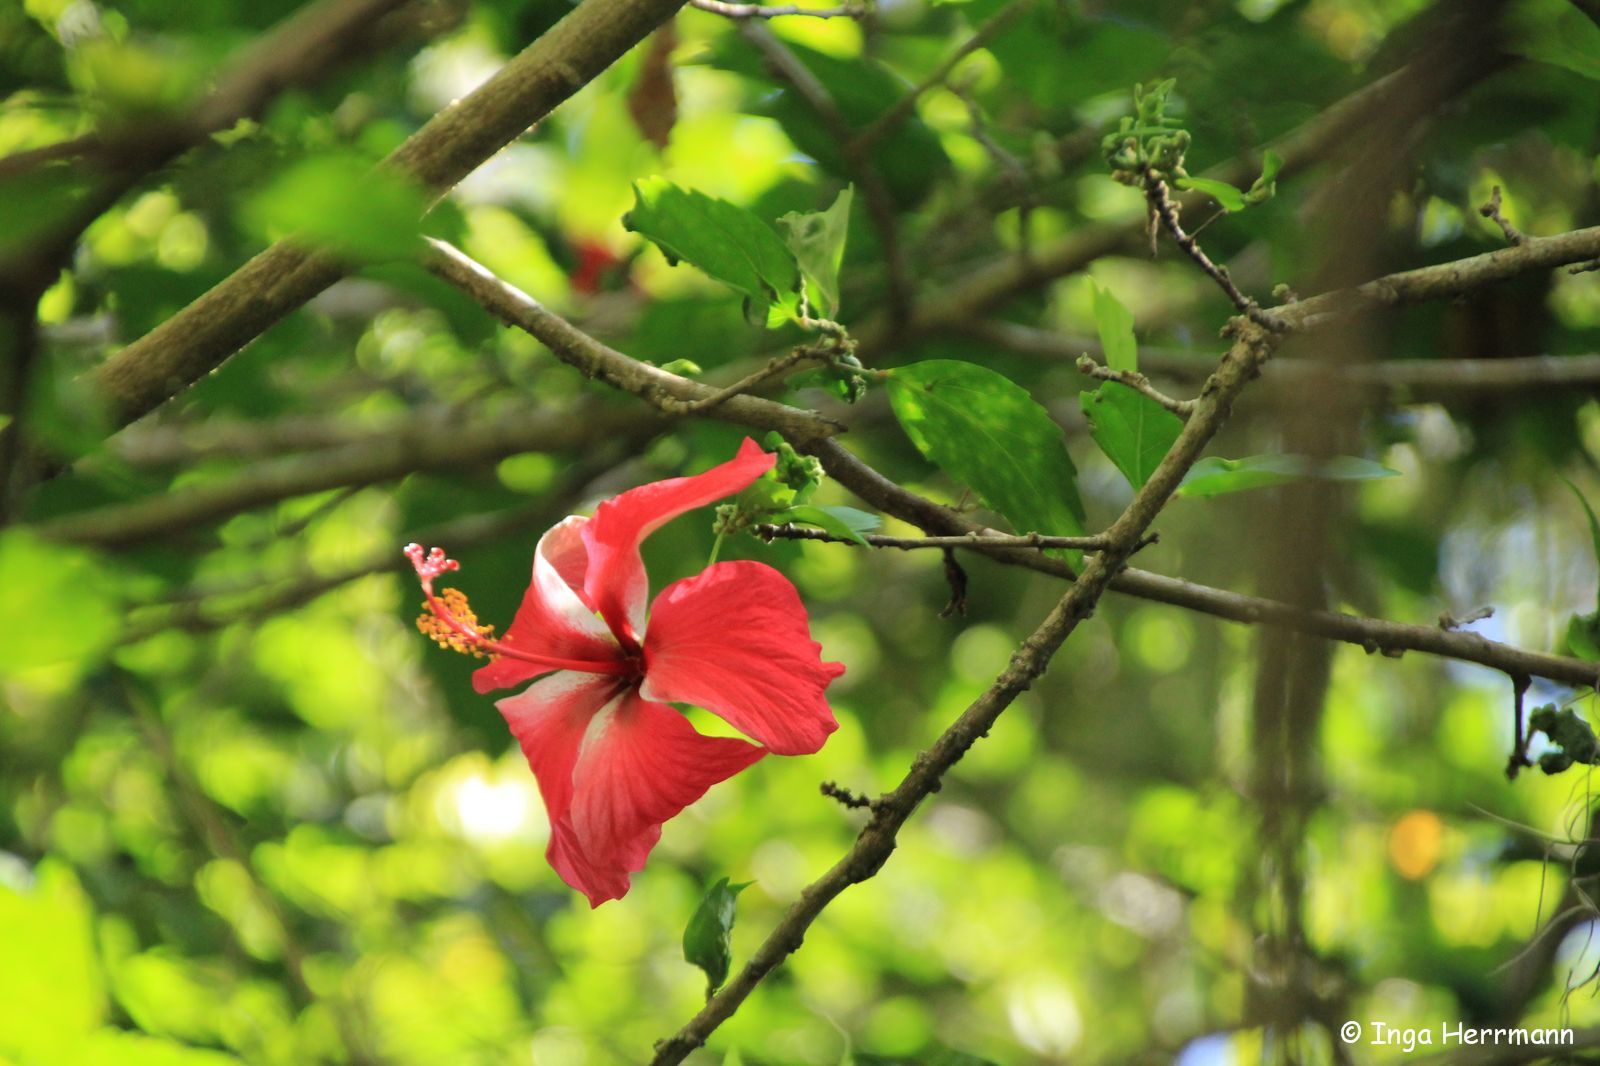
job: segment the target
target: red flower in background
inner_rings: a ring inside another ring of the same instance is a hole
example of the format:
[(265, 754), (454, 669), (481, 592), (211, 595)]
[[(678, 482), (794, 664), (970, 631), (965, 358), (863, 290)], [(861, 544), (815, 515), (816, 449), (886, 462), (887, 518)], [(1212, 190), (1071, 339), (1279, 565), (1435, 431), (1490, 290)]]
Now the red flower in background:
[(572, 290), (586, 296), (593, 296), (607, 287), (606, 282), (612, 279), (628, 261), (614, 252), (605, 243), (590, 239), (581, 239), (575, 243), (576, 262), (570, 276)]
[[(837, 726), (823, 692), (844, 666), (821, 661), (798, 593), (787, 579), (764, 563), (724, 561), (663, 589), (645, 614), (648, 581), (638, 549), (643, 539), (673, 517), (743, 490), (773, 466), (776, 459), (747, 438), (735, 458), (702, 474), (639, 486), (602, 503), (592, 518), (572, 516), (545, 533), (536, 546), (531, 582), (509, 629), (499, 640), (479, 624), (457, 590), (433, 591), (432, 580), (458, 566), (437, 548), (406, 547), (428, 600), (420, 626), (448, 647), (492, 657), (472, 678), (480, 693), (538, 678), (523, 691), (497, 702), (536, 777), (550, 820), (549, 862), (566, 883), (585, 893), (593, 906), (624, 895), (660, 836), (661, 825), (716, 784), (772, 752), (785, 755), (814, 753)], [(703, 706), (758, 742), (703, 736), (667, 702)]]

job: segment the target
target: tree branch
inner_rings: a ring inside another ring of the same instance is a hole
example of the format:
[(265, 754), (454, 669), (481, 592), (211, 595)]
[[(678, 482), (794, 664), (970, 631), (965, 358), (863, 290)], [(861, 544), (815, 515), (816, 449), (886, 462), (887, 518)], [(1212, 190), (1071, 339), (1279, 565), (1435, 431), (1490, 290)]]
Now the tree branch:
[[(635, 360), (593, 338), (446, 242), (429, 239), (424, 263), (428, 270), (465, 293), (491, 314), (512, 326), (523, 330), (546, 345), (556, 357), (590, 377), (639, 397), (669, 415), (681, 414), (682, 406), (716, 397), (719, 389)], [(815, 413), (742, 393), (722, 400), (708, 410), (713, 417), (741, 425), (781, 432), (794, 441), (810, 441), (842, 431), (842, 425)]]
[[(1468, 633), (1441, 630), (1435, 625), (1415, 625), (1322, 610), (1306, 609), (1278, 601), (1233, 592), (1129, 567), (1112, 582), (1115, 591), (1247, 625), (1268, 625), (1357, 645), (1369, 652), (1395, 656), (1412, 651), (1483, 665), (1511, 676), (1525, 674), (1575, 686), (1594, 687), (1600, 680), (1600, 663), (1528, 651)], [(935, 535), (962, 535), (981, 528), (960, 514), (901, 487), (856, 458), (833, 439), (809, 443), (806, 449), (821, 460), (829, 474), (867, 503)], [(1068, 564), (1034, 550), (977, 548), (993, 558), (1070, 580), (1074, 574)]]
[(148, 119), (0, 161), (0, 175), (23, 172), (62, 158), (80, 157), (99, 172), (88, 177), (82, 197), (63, 215), (0, 256), (0, 290), (15, 289), (36, 297), (53, 283), (79, 237), (91, 223), (149, 175), (210, 136), (260, 112), (270, 100), (286, 88), (313, 83), (350, 56), (372, 48), (390, 34), (383, 29), (411, 0), (318, 0), (280, 22), (267, 35), (244, 50), (211, 92), (176, 117)]
[(597, 440), (633, 439), (658, 433), (662, 421), (630, 412), (625, 418), (596, 412), (592, 417), (574, 418), (567, 413), (528, 408), (489, 419), (467, 417), (412, 424), (403, 432), (378, 432), (335, 449), (259, 463), (223, 481), (57, 518), (34, 527), (40, 535), (61, 541), (117, 547), (184, 530), (269, 503), (331, 489), (369, 485), (414, 473), (456, 471), (526, 452), (568, 452), (592, 447)]
[(1112, 369), (1098, 364), (1088, 354), (1081, 354), (1076, 362), (1076, 368), (1088, 377), (1098, 380), (1118, 382), (1140, 393), (1180, 418), (1188, 418), (1193, 410), (1195, 401), (1175, 399), (1156, 389), (1145, 375), (1137, 371)]
[[(1101, 551), (1108, 545), (1105, 536), (1068, 537), (1036, 534), (1010, 535), (990, 530), (963, 535), (908, 538), (863, 533), (862, 538), (870, 547), (906, 550), (962, 548), (1004, 548), (1063, 549), (1087, 551)], [(860, 543), (849, 538), (837, 536), (820, 529), (798, 527), (791, 524), (758, 524), (750, 528), (751, 533), (769, 542), (775, 539), (790, 540), (807, 540), (851, 545)]]
[[(0, 413), (9, 417), (0, 430), (0, 522), (19, 488), (15, 474), (23, 468), (23, 402), (37, 349), (35, 313), (38, 297), (56, 281), (84, 229), (143, 179), (215, 132), (258, 113), (272, 97), (285, 88), (316, 81), (349, 56), (374, 47), (374, 26), (414, 0), (318, 0), (285, 19), (231, 63), (215, 90), (173, 119), (146, 120), (0, 160), (0, 178), (82, 155), (97, 171), (86, 184), (83, 195), (65, 213), (4, 250), (0, 258), (0, 320), (18, 340), (2, 353), (6, 365), (0, 368)], [(71, 182), (74, 176), (63, 171), (62, 181)]]
[(678, 1064), (732, 1014), (769, 972), (800, 946), (807, 929), (829, 903), (851, 885), (873, 877), (894, 850), (897, 832), (926, 797), (938, 789), (943, 776), (981, 736), (986, 735), (1001, 713), (1043, 673), (1057, 649), (1093, 609), (1229, 413), (1234, 400), (1271, 352), (1271, 335), (1246, 321), (1235, 320), (1237, 339), (1197, 398), (1195, 411), (1161, 463), (1106, 534), (1106, 547), (1088, 560), (1082, 572), (1040, 626), (1022, 643), (1004, 672), (915, 761), (898, 786), (873, 802), (873, 815), (849, 851), (827, 873), (807, 887), (746, 964), (676, 1035), (657, 1044), (654, 1066)]
[(1523, 243), (1464, 259), (1391, 274), (1350, 289), (1332, 291), (1274, 309), (1273, 316), (1287, 329), (1302, 330), (1314, 328), (1337, 316), (1414, 303), (1454, 298), (1522, 274), (1547, 270), (1600, 257), (1600, 227), (1591, 227), (1549, 237), (1527, 237)]
[[(1449, 402), (1487, 393), (1534, 392), (1600, 385), (1600, 355), (1545, 356), (1492, 359), (1408, 359), (1330, 367), (1301, 360), (1275, 359), (1263, 368), (1263, 380), (1275, 385), (1291, 384), (1295, 387), (1324, 378), (1338, 383), (1383, 393), (1397, 402)], [(991, 320), (963, 329), (965, 333), (1016, 353), (1071, 362), (1085, 352), (1104, 356), (1098, 338), (1070, 335), (1009, 322)], [(1214, 358), (1193, 351), (1140, 344), (1139, 363), (1157, 377), (1183, 383), (1202, 381), (1214, 364)]]
[[(1265, 624), (1333, 639), (1392, 655), (1411, 650), (1479, 664), (1510, 674), (1526, 674), (1577, 686), (1593, 686), (1600, 678), (1600, 666), (1575, 659), (1526, 651), (1471, 634), (1303, 608), (1129, 568), (1113, 582), (1114, 590), (1244, 624)], [(468, 294), (497, 317), (530, 333), (548, 346), (557, 357), (591, 376), (658, 406), (662, 397), (691, 401), (716, 394), (714, 388), (638, 362), (592, 338), (444, 242), (432, 241), (428, 269)], [(844, 427), (815, 413), (757, 397), (744, 395), (731, 398), (708, 412), (713, 418), (758, 429), (775, 430), (821, 459), (828, 473), (866, 502), (933, 535), (965, 536), (985, 530), (957, 513), (901, 487), (861, 461), (831, 438)], [(992, 557), (1070, 580), (1075, 576), (1064, 562), (1030, 549), (985, 548)]]
[[(589, 0), (518, 56), (485, 85), (438, 116), (405, 143), (390, 159), (432, 188), (447, 188), (575, 91), (574, 79), (592, 78), (667, 17), (681, 0)], [(122, 350), (91, 376), (125, 423), (139, 417), (225, 361), (227, 357), (342, 276), (344, 270), (331, 260), (280, 241), (161, 326)], [(959, 327), (1023, 290), (1079, 268), (1137, 238), (1139, 226), (1090, 226), (1019, 263), (1014, 257), (970, 273), (960, 285), (917, 302), (902, 331), (880, 316), (855, 331), (863, 349), (886, 346), (893, 331), (908, 338)], [(1310, 166), (1385, 107), (1411, 76), (1406, 69), (1377, 81), (1341, 101), (1270, 147), (1284, 158), (1284, 177)], [(1241, 159), (1204, 175), (1237, 183), (1250, 180), (1255, 162)], [(1486, 64), (1476, 73), (1484, 78), (1498, 68)]]
[[(537, 122), (646, 36), (681, 6), (683, 0), (586, 0), (523, 51), (480, 88), (439, 113), (395, 150), (385, 162), (433, 191), (443, 192)], [(284, 241), (273, 245), (146, 336), (121, 350), (91, 375), (93, 386), (111, 407), (118, 423), (130, 422), (158, 406), (212, 370), (261, 333), (343, 276), (347, 269), (333, 257)]]

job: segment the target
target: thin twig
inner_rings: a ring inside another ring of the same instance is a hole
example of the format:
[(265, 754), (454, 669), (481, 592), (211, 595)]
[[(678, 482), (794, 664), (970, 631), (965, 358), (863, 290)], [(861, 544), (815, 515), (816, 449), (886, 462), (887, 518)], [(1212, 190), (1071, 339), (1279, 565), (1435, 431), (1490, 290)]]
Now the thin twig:
[[(347, 414), (289, 415), (273, 419), (208, 418), (201, 422), (139, 423), (108, 439), (105, 452), (119, 462), (142, 467), (188, 466), (224, 459), (263, 459), (297, 453), (358, 445), (388, 436), (418, 432), (429, 435), (497, 416), (488, 415), (486, 406), (450, 405), (412, 407), (403, 414), (371, 418), (354, 418)], [(80, 469), (96, 460), (97, 452), (80, 460)], [(486, 397), (487, 402), (504, 397)]]
[(1167, 184), (1156, 172), (1146, 169), (1143, 187), (1154, 219), (1158, 219), (1177, 245), (1222, 289), (1236, 309), (1258, 325), (1277, 332), (1283, 328), (1272, 313), (1264, 310), (1251, 298), (1245, 295), (1232, 280), (1227, 269), (1211, 260), (1194, 237), (1183, 229), (1177, 207), (1171, 199)]
[(1195, 400), (1180, 400), (1169, 396), (1154, 387), (1143, 373), (1137, 371), (1113, 369), (1099, 364), (1090, 355), (1084, 354), (1077, 359), (1076, 366), (1081, 373), (1097, 380), (1118, 382), (1145, 396), (1180, 418), (1187, 419), (1194, 412)]
[(866, 154), (914, 112), (918, 100), (927, 92), (943, 83), (962, 60), (987, 44), (1016, 21), (1032, 7), (1036, 0), (1014, 0), (989, 19), (943, 61), (933, 72), (848, 142), (849, 153)]
[(767, 5), (743, 3), (729, 3), (722, 0), (689, 0), (689, 5), (699, 10), (736, 20), (765, 19), (793, 16), (800, 16), (823, 19), (841, 17), (860, 19), (870, 13), (870, 8), (863, 4), (849, 4), (828, 8), (808, 8), (792, 4), (784, 5)]
[(968, 576), (957, 558), (953, 548), (945, 547), (942, 554), (942, 566), (947, 583), (950, 589), (950, 598), (938, 614), (942, 620), (957, 616), (965, 617), (968, 610)]
[(1448, 631), (1461, 629), (1473, 623), (1487, 619), (1493, 616), (1495, 612), (1493, 606), (1485, 606), (1458, 617), (1447, 611), (1440, 614), (1438, 624), (1441, 629)]
[[(997, 548), (1065, 549), (1092, 552), (1104, 550), (1109, 542), (1104, 535), (1078, 537), (1041, 535), (1037, 533), (1009, 535), (991, 531), (957, 536), (903, 537), (863, 534), (862, 538), (871, 547), (904, 550), (966, 548), (974, 549)], [(857, 540), (832, 534), (820, 529), (796, 526), (792, 524), (757, 524), (749, 528), (751, 533), (769, 542), (774, 539), (805, 540), (844, 544), (860, 544)]]
[(1502, 194), (1500, 185), (1494, 185), (1489, 199), (1478, 209), (1480, 215), (1492, 221), (1499, 227), (1508, 243), (1514, 246), (1523, 244), (1527, 239), (1502, 213)]
[(874, 806), (873, 800), (831, 781), (824, 781), (818, 787), (822, 795), (834, 799), (845, 807), (852, 809), (862, 809)]
[(1533, 765), (1526, 755), (1531, 736), (1526, 727), (1525, 702), (1525, 695), (1531, 684), (1531, 680), (1526, 674), (1513, 674), (1511, 678), (1513, 690), (1514, 740), (1513, 749), (1508, 758), (1505, 773), (1508, 780), (1514, 780), (1518, 777), (1520, 770)]
[(804, 345), (771, 360), (763, 367), (711, 395), (691, 400), (679, 400), (669, 397), (663, 398), (659, 406), (669, 413), (680, 415), (703, 413), (736, 396), (746, 393), (800, 365), (808, 363), (828, 363), (831, 346), (823, 347)]
[(1190, 235), (1197, 238), (1199, 234), (1210, 225), (1230, 212), (1226, 208), (1220, 208), (1220, 207), (1205, 219), (1201, 224), (1190, 231)]
[(0, 180), (27, 173), (49, 164), (75, 159), (98, 150), (103, 140), (97, 134), (89, 133), (68, 139), (14, 152), (0, 158)]
[(949, 89), (964, 105), (968, 114), (968, 133), (985, 151), (1004, 174), (1003, 184), (1013, 189), (1018, 213), (1017, 234), (1018, 256), (1025, 261), (1032, 253), (1032, 217), (1038, 200), (1028, 165), (1001, 145), (987, 130), (982, 108), (967, 85), (950, 84)]

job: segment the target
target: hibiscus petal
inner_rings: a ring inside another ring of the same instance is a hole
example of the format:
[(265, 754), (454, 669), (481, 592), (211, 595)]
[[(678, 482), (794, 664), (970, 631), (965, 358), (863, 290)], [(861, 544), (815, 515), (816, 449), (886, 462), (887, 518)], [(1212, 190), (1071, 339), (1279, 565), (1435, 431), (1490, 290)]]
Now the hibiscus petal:
[(577, 845), (570, 819), (574, 772), (584, 737), (597, 714), (608, 704), (616, 701), (623, 686), (616, 678), (563, 671), (539, 679), (521, 693), (498, 701), (496, 705), (519, 743), (535, 777), (550, 823), (551, 834), (546, 856), (563, 881), (589, 895), (591, 900), (615, 898), (627, 890), (626, 871), (598, 870)]
[[(630, 871), (623, 867), (600, 868), (590, 861), (579, 846), (576, 834), (569, 819), (551, 824), (551, 838), (546, 856), (552, 867), (569, 886), (584, 893), (593, 908), (608, 900), (621, 898), (631, 888)], [(650, 847), (656, 842), (652, 838)]]
[(661, 824), (701, 797), (708, 788), (754, 763), (765, 754), (764, 749), (738, 739), (708, 737), (698, 733), (678, 711), (641, 698), (631, 689), (595, 716), (584, 739), (574, 774), (575, 789), (571, 810), (571, 824), (579, 849), (602, 879), (581, 886), (595, 906), (626, 891), (629, 873), (642, 869), (647, 855), (659, 837)]
[[(589, 519), (573, 515), (543, 534), (535, 549), (531, 580), (517, 613), (501, 641), (531, 654), (578, 661), (607, 661), (621, 658), (621, 650), (604, 622), (597, 618), (580, 593), (588, 560), (582, 531)], [(500, 656), (473, 673), (474, 689), (482, 693), (521, 683), (549, 669), (509, 656)]]
[(746, 437), (736, 457), (701, 474), (647, 484), (625, 492), (601, 504), (582, 532), (589, 559), (584, 585), (587, 597), (621, 639), (636, 643), (643, 629), (648, 582), (639, 552), (640, 542), (656, 529), (678, 515), (743, 490), (773, 466), (777, 458)]
[(811, 639), (806, 611), (794, 586), (776, 570), (757, 562), (735, 561), (714, 564), (697, 576), (674, 583), (662, 591), (653, 604), (644, 652), (646, 667), (642, 693), (646, 699), (694, 704), (709, 709), (777, 754), (807, 754), (817, 751), (837, 724), (823, 694), (827, 685), (845, 671), (841, 664), (820, 661), (820, 645)]

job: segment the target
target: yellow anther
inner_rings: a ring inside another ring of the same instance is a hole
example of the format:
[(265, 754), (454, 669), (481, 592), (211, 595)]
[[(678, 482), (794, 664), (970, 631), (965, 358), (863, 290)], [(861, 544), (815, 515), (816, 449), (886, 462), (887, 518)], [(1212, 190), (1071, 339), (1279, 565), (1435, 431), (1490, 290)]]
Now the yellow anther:
[(423, 603), (424, 611), (417, 619), (418, 630), (442, 647), (479, 658), (491, 659), (495, 656), (482, 646), (493, 640), (494, 626), (480, 626), (464, 594), (459, 589), (449, 588), (437, 594), (438, 605), (445, 613), (439, 613), (427, 601)]

